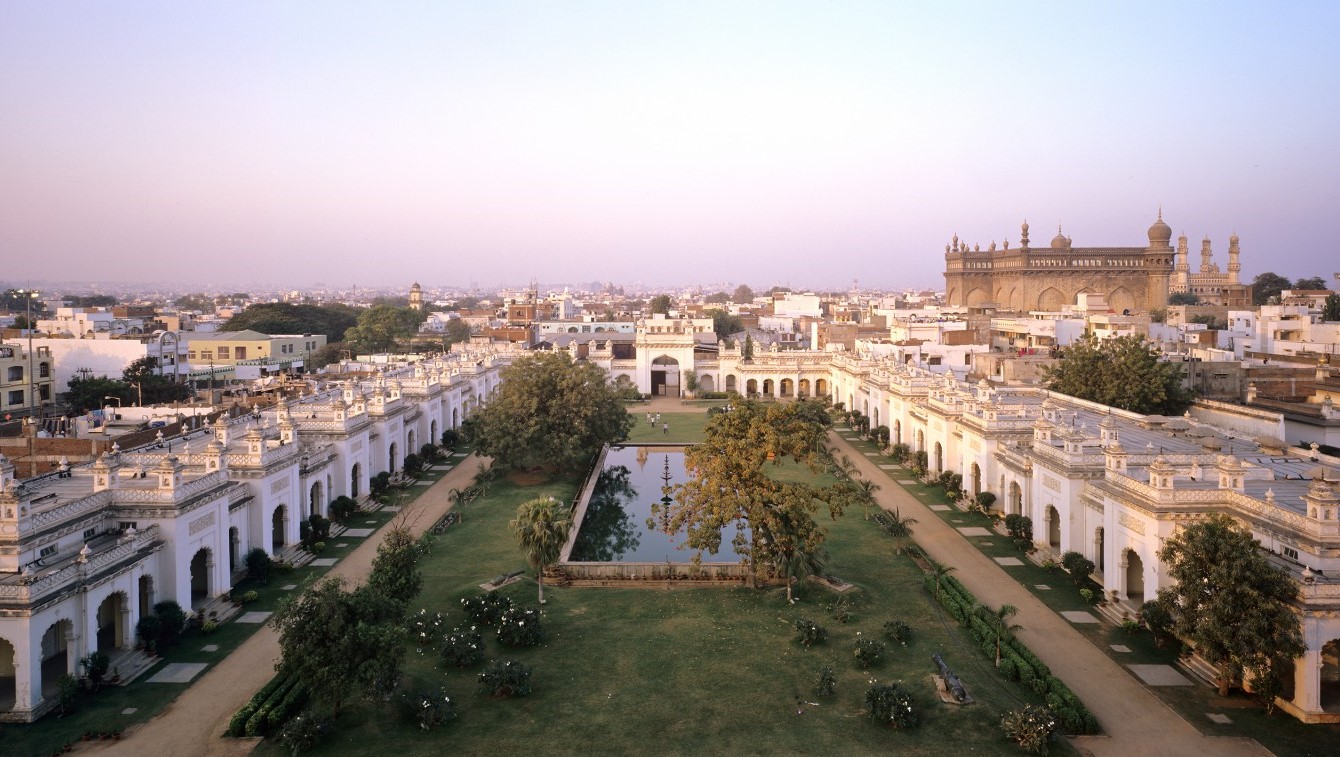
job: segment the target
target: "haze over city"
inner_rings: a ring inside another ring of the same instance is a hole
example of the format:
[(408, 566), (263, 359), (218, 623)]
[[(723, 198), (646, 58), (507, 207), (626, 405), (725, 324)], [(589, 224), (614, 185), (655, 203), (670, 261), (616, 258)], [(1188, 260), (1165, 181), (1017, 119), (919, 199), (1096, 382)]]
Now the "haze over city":
[(785, 282), (812, 287), (943, 285), (944, 247), (954, 233), (972, 245), (1017, 240), (1026, 217), (1036, 246), (1062, 228), (1077, 246), (1139, 246), (1159, 207), (1176, 234), (1210, 238), (1221, 256), (1233, 231), (1241, 235), (1247, 278), (1267, 269), (1294, 277), (1332, 274), (1340, 223), (1330, 206), (1340, 194), (1335, 33), (1340, 7), (1329, 3), (918, 4), (686, 3), (67, 3), (5, 3), (0, 13), (0, 248), (8, 282), (76, 277), (92, 281), (269, 281), (275, 284), (497, 284), (529, 281)]

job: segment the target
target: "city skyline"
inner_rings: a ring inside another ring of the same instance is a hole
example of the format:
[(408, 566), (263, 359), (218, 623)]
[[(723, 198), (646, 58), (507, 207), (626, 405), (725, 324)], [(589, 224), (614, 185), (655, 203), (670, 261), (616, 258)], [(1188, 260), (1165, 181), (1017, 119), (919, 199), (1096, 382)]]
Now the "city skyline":
[(115, 4), (6, 4), (0, 16), (0, 248), (7, 280), (271, 281), (276, 286), (397, 286), (414, 278), (434, 287), (557, 281), (787, 283), (814, 289), (943, 286), (944, 246), (954, 234), (969, 244), (1018, 243), (1020, 222), (1029, 221), (1034, 246), (1044, 245), (1059, 224), (1077, 247), (1139, 245), (1160, 207), (1175, 234), (1210, 238), (1222, 266), (1231, 232), (1242, 238), (1244, 279), (1271, 270), (1292, 278), (1333, 274), (1328, 247), (1340, 228), (1327, 203), (1340, 189), (1340, 148), (1330, 136), (1340, 97), (1326, 76), (1338, 63), (1327, 36), (1340, 14), (1332, 5), (1134, 4), (1103, 8), (1050, 4), (812, 5), (767, 3), (661, 5), (636, 3), (317, 5), (135, 3)]

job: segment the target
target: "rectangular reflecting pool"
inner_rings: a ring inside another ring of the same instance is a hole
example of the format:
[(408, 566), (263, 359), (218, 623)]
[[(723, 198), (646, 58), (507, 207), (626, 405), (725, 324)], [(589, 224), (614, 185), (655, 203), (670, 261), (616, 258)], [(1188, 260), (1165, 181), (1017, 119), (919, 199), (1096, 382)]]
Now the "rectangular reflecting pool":
[[(652, 513), (653, 506), (662, 503), (665, 485), (673, 486), (685, 482), (684, 448), (664, 445), (610, 447), (584, 490), (585, 501), (579, 503), (577, 511), (577, 533), (566, 562), (579, 563), (690, 563), (697, 551), (683, 546), (687, 537), (683, 531), (667, 534), (658, 525), (660, 518)], [(722, 533), (721, 547), (716, 555), (703, 552), (699, 561), (704, 565), (739, 564), (740, 558), (732, 548), (732, 541), (741, 530), (748, 537), (748, 528), (736, 522)]]

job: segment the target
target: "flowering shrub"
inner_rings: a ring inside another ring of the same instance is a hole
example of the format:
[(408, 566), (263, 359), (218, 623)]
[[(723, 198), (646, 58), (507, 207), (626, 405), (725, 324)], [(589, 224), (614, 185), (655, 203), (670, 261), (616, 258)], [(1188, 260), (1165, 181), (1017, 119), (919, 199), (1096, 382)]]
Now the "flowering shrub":
[(476, 664), (483, 659), (484, 649), (484, 644), (481, 633), (477, 630), (477, 626), (471, 626), (467, 629), (463, 627), (455, 628), (443, 638), (441, 653), (444, 663), (463, 668)]
[(858, 638), (856, 642), (854, 653), (859, 665), (864, 668), (869, 668), (879, 663), (885, 651), (885, 646), (883, 642), (874, 639)]
[(893, 683), (873, 685), (867, 692), (865, 699), (869, 709), (869, 715), (874, 722), (889, 725), (894, 728), (901, 729), (915, 727), (920, 722), (913, 705), (911, 694), (903, 688), (900, 682)]
[(1007, 738), (1026, 752), (1044, 755), (1048, 753), (1052, 737), (1057, 728), (1057, 720), (1051, 712), (1045, 708), (1028, 705), (1021, 709), (1008, 712), (1001, 717), (1001, 724)]
[(443, 689), (425, 691), (414, 695), (407, 695), (405, 700), (407, 709), (420, 728), (425, 731), (430, 730), (457, 716), (457, 705)]
[(531, 606), (509, 608), (503, 612), (497, 622), (497, 633), (499, 642), (505, 645), (514, 647), (533, 646), (543, 641), (543, 632), (540, 621), (541, 613), (539, 609)]
[(796, 641), (808, 647), (816, 644), (825, 642), (828, 634), (825, 628), (818, 625), (807, 619), (797, 619), (794, 624)]
[(511, 599), (501, 595), (495, 590), (490, 592), (461, 600), (462, 606), (464, 610), (476, 624), (492, 626), (496, 624), (506, 610), (512, 607)]
[(912, 638), (912, 627), (900, 620), (891, 620), (884, 624), (884, 634), (891, 642), (905, 646)]
[(429, 613), (426, 609), (421, 608), (418, 613), (410, 618), (409, 627), (411, 638), (421, 646), (431, 646), (441, 633), (445, 624), (445, 618), (442, 612)]
[(532, 668), (514, 660), (506, 660), (494, 659), (489, 662), (484, 670), (479, 674), (480, 692), (499, 697), (524, 696), (531, 692), (530, 680), (532, 673)]

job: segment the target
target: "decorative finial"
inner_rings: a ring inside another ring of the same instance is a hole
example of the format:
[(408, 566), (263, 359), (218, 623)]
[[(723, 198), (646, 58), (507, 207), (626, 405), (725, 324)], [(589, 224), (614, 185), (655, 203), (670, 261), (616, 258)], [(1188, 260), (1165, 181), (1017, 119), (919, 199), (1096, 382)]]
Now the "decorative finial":
[(1162, 212), (1161, 203), (1158, 209), (1158, 214), (1157, 218), (1160, 223), (1163, 219), (1162, 218)]

